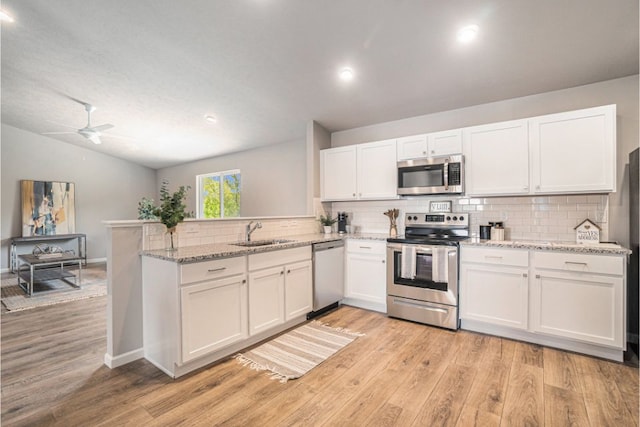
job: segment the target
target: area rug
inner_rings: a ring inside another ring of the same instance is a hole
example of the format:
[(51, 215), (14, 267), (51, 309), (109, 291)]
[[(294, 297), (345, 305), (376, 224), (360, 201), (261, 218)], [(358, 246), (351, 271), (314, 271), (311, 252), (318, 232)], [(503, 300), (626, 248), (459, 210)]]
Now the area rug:
[(258, 371), (269, 370), (271, 379), (276, 379), (283, 383), (291, 379), (295, 379), (300, 377), (352, 342), (358, 337), (365, 335), (340, 328), (333, 328), (317, 321), (312, 321), (273, 339), (243, 354), (235, 355), (236, 359), (245, 366)]
[(75, 288), (60, 280), (52, 280), (37, 284), (34, 284), (34, 294), (30, 297), (17, 285), (17, 275), (10, 275), (10, 277), (4, 278), (0, 281), (1, 300), (3, 304), (9, 312), (21, 311), (54, 304), (106, 295), (107, 291), (105, 270), (87, 268), (82, 270), (82, 280), (80, 289)]

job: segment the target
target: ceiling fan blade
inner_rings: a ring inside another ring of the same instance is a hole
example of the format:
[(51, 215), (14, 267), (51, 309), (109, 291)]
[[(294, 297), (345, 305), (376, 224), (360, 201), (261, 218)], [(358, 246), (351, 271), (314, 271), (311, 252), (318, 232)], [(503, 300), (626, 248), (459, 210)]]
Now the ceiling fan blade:
[(120, 139), (127, 140), (136, 140), (136, 138), (110, 133), (104, 133), (100, 135), (103, 137), (104, 137)]
[(93, 134), (93, 135), (87, 137), (90, 141), (97, 145), (101, 144), (102, 142), (100, 138), (97, 134)]
[(77, 134), (77, 132), (43, 132), (42, 135), (54, 135), (71, 134)]
[(105, 124), (101, 125), (92, 127), (93, 130), (97, 132), (101, 132), (112, 128), (115, 126), (111, 124)]

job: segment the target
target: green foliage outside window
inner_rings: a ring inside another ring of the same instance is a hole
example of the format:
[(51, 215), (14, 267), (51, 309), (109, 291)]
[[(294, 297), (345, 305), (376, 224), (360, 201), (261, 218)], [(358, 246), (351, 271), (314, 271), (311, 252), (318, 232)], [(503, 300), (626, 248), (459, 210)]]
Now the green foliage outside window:
[(200, 177), (199, 182), (200, 186), (202, 217), (207, 218), (236, 217), (240, 217), (240, 212), (241, 180), (239, 171), (228, 171)]

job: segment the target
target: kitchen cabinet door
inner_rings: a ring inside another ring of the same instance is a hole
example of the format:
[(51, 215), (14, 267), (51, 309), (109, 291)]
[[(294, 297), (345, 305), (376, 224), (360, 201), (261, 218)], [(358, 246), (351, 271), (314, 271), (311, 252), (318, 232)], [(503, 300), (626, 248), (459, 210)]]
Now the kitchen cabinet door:
[(285, 322), (284, 295), (285, 272), (284, 267), (275, 267), (249, 273), (249, 334), (254, 335), (261, 332), (281, 324)]
[(547, 194), (556, 193), (607, 192), (615, 191), (616, 175), (616, 105), (605, 106), (538, 117), (530, 119), (530, 140), (532, 151), (532, 180), (534, 192)]
[(532, 315), (532, 328), (535, 332), (582, 341), (589, 343), (609, 346), (624, 350), (623, 277), (534, 269), (535, 278), (532, 283), (531, 307)]
[(296, 317), (307, 314), (312, 311), (313, 298), (312, 279), (312, 265), (311, 261), (305, 261), (285, 266), (286, 271), (285, 276), (285, 309), (286, 313), (285, 320), (288, 321)]
[(396, 149), (396, 139), (357, 145), (357, 182), (358, 192), (357, 197), (360, 199), (391, 199), (398, 198), (397, 193), (397, 172)]
[(357, 195), (356, 150), (356, 146), (348, 146), (322, 150), (320, 153), (320, 162), (321, 196), (322, 200), (351, 200), (356, 199)]
[(516, 195), (529, 193), (529, 152), (528, 143), (527, 120), (512, 121), (472, 127), (463, 130), (463, 152), (466, 164), (466, 194), (471, 196), (494, 195)]
[(420, 134), (422, 135), (417, 135), (399, 138), (397, 140), (397, 161), (404, 160), (427, 157), (428, 155), (427, 134)]
[(445, 131), (428, 134), (428, 153), (429, 157), (435, 157), (458, 154), (462, 153), (462, 130), (456, 128), (455, 130)]
[(487, 323), (519, 329), (527, 329), (528, 299), (528, 269), (519, 267), (508, 267), (483, 264), (464, 264), (460, 265), (460, 293), (461, 297), (460, 308), (460, 315), (461, 319), (475, 320)]
[(182, 362), (186, 362), (247, 338), (247, 289), (246, 276), (243, 274), (213, 281), (181, 287), (181, 319), (182, 343), (181, 350)]
[[(379, 311), (386, 312), (386, 264), (385, 255), (371, 255), (356, 253), (348, 253), (346, 263), (345, 298), (354, 305)], [(362, 301), (363, 305), (359, 304)]]

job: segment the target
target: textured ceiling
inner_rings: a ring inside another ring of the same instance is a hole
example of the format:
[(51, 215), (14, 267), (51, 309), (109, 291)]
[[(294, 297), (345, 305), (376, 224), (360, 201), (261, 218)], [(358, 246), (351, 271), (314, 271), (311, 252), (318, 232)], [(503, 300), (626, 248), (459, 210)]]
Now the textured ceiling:
[[(2, 25), (1, 54), (2, 122), (34, 133), (71, 130), (61, 125), (81, 128), (87, 123), (84, 108), (73, 99), (96, 105), (91, 124), (114, 123), (98, 147), (78, 135), (54, 135), (57, 139), (156, 168), (281, 142), (304, 139), (308, 120), (316, 120), (330, 131), (334, 131), (638, 74), (638, 0), (439, 1), (409, 0), (184, 0), (2, 0), (2, 8), (14, 16), (15, 23)], [(480, 25), (479, 37), (473, 44), (459, 45), (454, 37), (458, 28), (470, 22)], [(337, 79), (337, 71), (346, 64), (354, 68), (357, 77), (348, 84)], [(203, 120), (205, 113), (218, 117), (215, 126)]]

